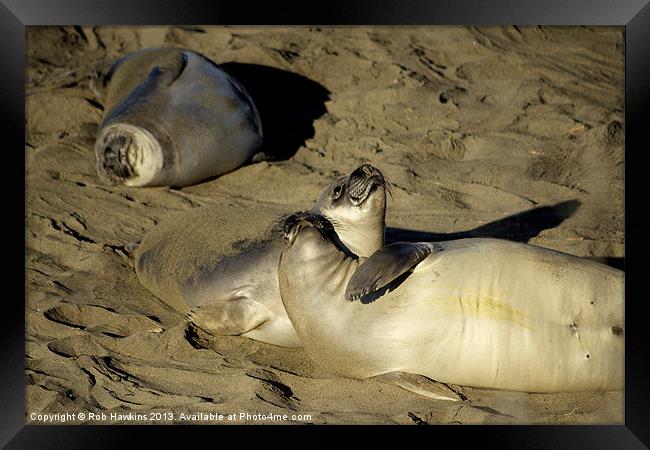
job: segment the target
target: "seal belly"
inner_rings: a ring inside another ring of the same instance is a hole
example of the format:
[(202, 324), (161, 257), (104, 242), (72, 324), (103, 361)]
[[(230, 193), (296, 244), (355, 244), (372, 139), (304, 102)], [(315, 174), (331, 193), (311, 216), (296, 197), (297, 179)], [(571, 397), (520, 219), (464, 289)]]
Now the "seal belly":
[[(623, 272), (587, 260), (537, 247), (503, 241), (477, 239), (451, 246), (416, 270), (411, 279), (407, 280), (404, 293), (414, 305), (410, 310), (408, 321), (416, 321), (415, 316), (430, 318), (427, 336), (425, 324), (414, 327), (419, 336), (408, 338), (413, 342), (418, 342), (419, 356), (409, 359), (416, 363), (411, 369), (440, 381), (467, 385), (537, 392), (567, 391), (622, 388), (624, 343), (622, 338), (624, 306)], [(392, 295), (398, 295), (399, 287)]]

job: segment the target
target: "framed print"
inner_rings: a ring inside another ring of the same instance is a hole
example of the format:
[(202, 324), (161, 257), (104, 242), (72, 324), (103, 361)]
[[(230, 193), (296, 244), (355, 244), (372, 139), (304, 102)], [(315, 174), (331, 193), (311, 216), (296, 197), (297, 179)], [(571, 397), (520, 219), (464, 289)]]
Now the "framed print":
[[(108, 2), (6, 2), (0, 7), (3, 37), (3, 116), (24, 152), (24, 177), (10, 170), (6, 197), (25, 217), (24, 241), (8, 238), (6, 247), (24, 255), (24, 270), (7, 263), (7, 281), (24, 279), (24, 305), (13, 292), (4, 303), (13, 316), (7, 321), (2, 396), (6, 411), (2, 440), (10, 448), (34, 447), (43, 442), (65, 448), (127, 444), (126, 431), (166, 438), (178, 429), (207, 434), (213, 425), (238, 435), (251, 427), (277, 437), (287, 428), (304, 440), (306, 428), (322, 433), (339, 425), (438, 425), (435, 432), (479, 441), (493, 447), (643, 448), (648, 445), (648, 355), (640, 270), (643, 235), (638, 204), (644, 153), (650, 7), (642, 2), (490, 2), (408, 2), (399, 6), (366, 2), (291, 12), (279, 7), (170, 2), (115, 5)], [(398, 433), (421, 433), (405, 426)], [(6, 220), (22, 231), (22, 222)]]

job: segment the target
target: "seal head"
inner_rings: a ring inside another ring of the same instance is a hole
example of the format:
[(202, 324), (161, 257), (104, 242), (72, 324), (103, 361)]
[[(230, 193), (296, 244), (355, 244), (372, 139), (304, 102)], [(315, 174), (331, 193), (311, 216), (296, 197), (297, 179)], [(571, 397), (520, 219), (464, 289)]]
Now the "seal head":
[(384, 240), (386, 201), (386, 192), (391, 193), (391, 184), (379, 169), (369, 164), (364, 164), (346, 176), (340, 178), (323, 190), (315, 206), (311, 209), (311, 213), (317, 213), (329, 220), (336, 229), (337, 234), (351, 252), (359, 256), (369, 256), (384, 245)]
[(151, 132), (145, 128), (125, 123), (117, 123), (104, 128), (96, 140), (96, 153), (103, 156), (97, 159), (97, 169), (100, 177), (110, 184), (123, 184), (127, 186), (143, 186), (155, 184), (157, 177), (162, 172), (164, 160), (163, 151), (159, 142)]

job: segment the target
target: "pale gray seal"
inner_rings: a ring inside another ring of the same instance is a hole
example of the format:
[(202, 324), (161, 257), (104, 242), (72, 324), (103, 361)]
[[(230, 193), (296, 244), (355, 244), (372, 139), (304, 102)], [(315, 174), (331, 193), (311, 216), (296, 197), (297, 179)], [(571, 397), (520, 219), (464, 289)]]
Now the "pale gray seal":
[(531, 392), (620, 390), (624, 383), (624, 272), (608, 266), (571, 255), (531, 245), (496, 239), (477, 238), (435, 243), (395, 243), (383, 247), (368, 258), (356, 256), (342, 245), (328, 220), (312, 213), (299, 213), (289, 217), (285, 224), (285, 245), (279, 267), (280, 293), (288, 315), (302, 343), (315, 362), (331, 372), (358, 379), (396, 372), (419, 374), (442, 383)]
[(104, 105), (106, 112), (98, 131), (95, 147), (98, 174), (105, 182), (130, 186), (188, 185), (234, 170), (249, 160), (262, 142), (262, 126), (255, 104), (242, 86), (233, 78), (204, 56), (192, 51), (173, 48), (145, 49), (130, 53), (115, 62), (104, 78), (106, 90)]
[[(213, 335), (240, 335), (280, 346), (295, 347), (301, 345), (287, 316), (280, 298), (277, 271), (283, 240), (282, 230), (259, 226), (252, 231), (251, 223), (276, 223), (280, 210), (259, 206), (243, 215), (241, 206), (232, 212), (223, 208), (199, 208), (185, 212), (158, 225), (146, 235), (134, 253), (136, 273), (141, 283), (159, 298), (180, 312), (188, 313), (188, 320)], [(334, 223), (342, 240), (358, 253), (368, 256), (383, 246), (387, 181), (379, 170), (369, 165), (364, 165), (324, 188), (313, 210), (325, 215)]]

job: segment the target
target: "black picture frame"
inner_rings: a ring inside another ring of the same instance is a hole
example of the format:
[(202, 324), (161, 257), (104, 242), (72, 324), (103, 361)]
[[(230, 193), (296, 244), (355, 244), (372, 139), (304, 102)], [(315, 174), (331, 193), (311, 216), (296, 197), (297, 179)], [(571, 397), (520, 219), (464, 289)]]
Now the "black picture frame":
[[(218, 435), (212, 427), (160, 426), (58, 426), (25, 425), (24, 304), (18, 299), (25, 298), (25, 273), (12, 255), (24, 253), (24, 240), (23, 221), (18, 219), (21, 210), (25, 219), (26, 207), (20, 191), (26, 189), (24, 173), (16, 169), (24, 158), (17, 150), (25, 143), (25, 25), (103, 24), (109, 25), (210, 24), (359, 25), (382, 24), (427, 25), (625, 25), (626, 91), (625, 95), (626, 283), (626, 363), (625, 426), (509, 426), (431, 427), (425, 438), (437, 443), (451, 438), (453, 443), (473, 441), (482, 448), (587, 448), (591, 449), (646, 448), (650, 443), (650, 421), (648, 413), (650, 402), (650, 357), (647, 319), (644, 308), (642, 255), (646, 247), (639, 200), (646, 192), (643, 188), (644, 153), (650, 150), (650, 142), (645, 124), (650, 88), (650, 7), (647, 0), (501, 0), (493, 1), (469, 0), (406, 0), (390, 2), (362, 1), (330, 1), (317, 4), (305, 1), (300, 7), (271, 2), (255, 6), (248, 2), (153, 0), (108, 1), (88, 0), (3, 0), (0, 6), (0, 62), (0, 106), (4, 128), (2, 157), (15, 156), (19, 161), (4, 165), (5, 199), (19, 213), (6, 216), (4, 223), (9, 226), (3, 247), (9, 253), (5, 258), (4, 279), (17, 287), (22, 273), (23, 287), (4, 295), (2, 337), (2, 381), (0, 385), (0, 403), (3, 413), (0, 423), (0, 444), (12, 448), (121, 448), (133, 445), (133, 433), (144, 435), (150, 445), (157, 440), (169, 442), (178, 436), (187, 444), (204, 437), (219, 445), (225, 445), (224, 437), (214, 437), (226, 432), (247, 433), (240, 427), (219, 426)], [(317, 431), (319, 443), (336, 443), (340, 439), (330, 432), (334, 427), (308, 427), (260, 426), (255, 429), (263, 432), (261, 441), (291, 447), (313, 442), (314, 437), (304, 433)], [(405, 433), (413, 437), (422, 433), (418, 427), (373, 427), (371, 431), (375, 437)], [(246, 436), (248, 445), (261, 436)], [(10, 144), (5, 142), (8, 136), (14, 137)]]

